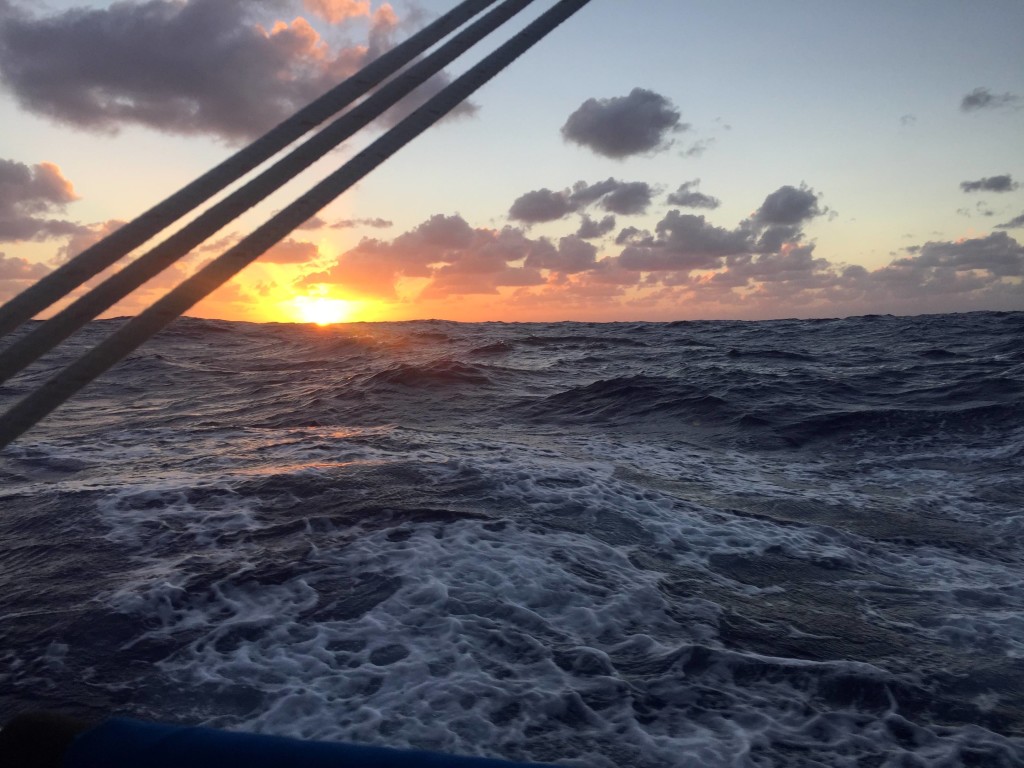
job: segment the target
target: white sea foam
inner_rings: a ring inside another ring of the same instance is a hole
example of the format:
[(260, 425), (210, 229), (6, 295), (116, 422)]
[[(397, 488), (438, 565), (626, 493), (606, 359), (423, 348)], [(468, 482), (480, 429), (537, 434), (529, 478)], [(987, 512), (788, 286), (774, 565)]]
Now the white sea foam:
[[(1021, 591), (1020, 573), (937, 547), (888, 545), (823, 523), (782, 524), (770, 518), (730, 515), (707, 494), (687, 501), (694, 480), (722, 497), (792, 499), (817, 465), (755, 468), (738, 455), (671, 451), (635, 443), (570, 438), (531, 443), (463, 439), (450, 451), (420, 433), (403, 438), (418, 449), (398, 452), (337, 438), (338, 462), (288, 441), (260, 446), (268, 475), (338, 477), (367, 466), (414, 465), (433, 486), (483, 483), (480, 505), (512, 512), (502, 527), (483, 520), (409, 521), (379, 530), (338, 527), (307, 532), (300, 557), (278, 581), (261, 580), (261, 544), (251, 535), (280, 522), (230, 491), (239, 475), (223, 471), (222, 495), (207, 487), (199, 509), (175, 484), (126, 489), (103, 507), (110, 535), (135, 555), (121, 588), (106, 597), (112, 607), (150, 622), (137, 641), (175, 636), (188, 640), (158, 666), (173, 687), (257, 691), (262, 705), (225, 714), (196, 703), (195, 716), (258, 731), (540, 759), (589, 766), (750, 765), (827, 744), (836, 765), (855, 765), (859, 755), (888, 755), (882, 764), (893, 765), (910, 753), (928, 765), (952, 764), (965, 744), (1006, 743), (982, 731), (905, 724), (892, 704), (886, 717), (848, 712), (819, 700), (819, 681), (850, 676), (886, 684), (892, 676), (874, 665), (851, 661), (812, 662), (725, 649), (718, 628), (728, 604), (701, 594), (668, 596), (662, 587), (667, 573), (692, 572), (738, 596), (783, 595), (787, 587), (745, 584), (713, 567), (716, 555), (758, 557), (773, 551), (795, 561), (841, 566), (835, 588), (869, 591), (897, 575), (926, 594), (948, 595), (955, 589)], [(865, 601), (865, 617), (964, 651), (994, 637), (1016, 656), (1020, 619), (997, 612), (957, 615), (955, 600), (936, 600), (927, 622), (909, 622)], [(396, 580), (355, 615), (332, 616), (331, 601), (369, 577)], [(222, 574), (200, 592), (190, 590), (197, 559)], [(839, 480), (818, 496), (821, 503), (845, 498)], [(636, 565), (637, 553), (655, 559), (661, 568)]]

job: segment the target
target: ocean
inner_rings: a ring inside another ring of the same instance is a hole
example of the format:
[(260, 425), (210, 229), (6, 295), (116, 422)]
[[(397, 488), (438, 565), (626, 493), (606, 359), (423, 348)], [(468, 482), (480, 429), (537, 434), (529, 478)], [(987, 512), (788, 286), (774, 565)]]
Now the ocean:
[[(109, 713), (310, 738), (351, 741), (600, 768), (703, 766), (1024, 766), (1024, 312), (757, 322), (467, 324), (439, 321), (311, 326), (182, 319), (0, 455), (0, 717), (39, 707), (92, 718)], [(0, 406), (7, 406), (122, 321), (95, 321), (62, 352), (0, 388)]]

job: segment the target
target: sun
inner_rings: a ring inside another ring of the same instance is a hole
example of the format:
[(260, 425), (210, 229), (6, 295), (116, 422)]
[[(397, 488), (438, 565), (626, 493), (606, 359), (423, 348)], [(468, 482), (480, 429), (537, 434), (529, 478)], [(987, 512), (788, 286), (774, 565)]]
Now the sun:
[(304, 296), (296, 296), (290, 303), (294, 316), (299, 322), (312, 323), (322, 326), (348, 321), (355, 309), (355, 302), (323, 296)]

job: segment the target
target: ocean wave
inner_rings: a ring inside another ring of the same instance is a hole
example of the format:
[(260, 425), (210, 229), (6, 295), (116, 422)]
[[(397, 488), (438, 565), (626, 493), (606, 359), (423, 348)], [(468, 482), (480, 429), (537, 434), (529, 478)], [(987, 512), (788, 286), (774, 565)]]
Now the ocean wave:
[[(322, 328), (183, 320), (0, 455), (0, 717), (41, 701), (84, 717), (121, 713), (317, 738), (354, 740), (610, 768), (674, 768), (684, 761), (705, 765), (1024, 765), (1024, 576), (1024, 359), (1020, 342), (1024, 312), (962, 315), (747, 322), (506, 324), (382, 323)], [(0, 390), (5, 405), (50, 373), (40, 367)], [(76, 353), (117, 326), (102, 320), (74, 339)]]
[(441, 359), (424, 364), (399, 364), (373, 374), (367, 378), (367, 384), (372, 387), (382, 386), (387, 387), (419, 388), (446, 387), (463, 385), (476, 386), (483, 386), (491, 383), (491, 379), (483, 367), (451, 359)]

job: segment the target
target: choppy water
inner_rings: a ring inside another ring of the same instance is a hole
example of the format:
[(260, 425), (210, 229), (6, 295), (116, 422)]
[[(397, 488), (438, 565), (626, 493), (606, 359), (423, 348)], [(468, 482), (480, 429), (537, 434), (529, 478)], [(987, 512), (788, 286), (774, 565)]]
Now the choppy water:
[[(269, 732), (592, 766), (1024, 766), (1024, 312), (908, 318), (657, 324), (459, 324), (435, 321), (328, 328), (182, 320), (0, 458), (0, 717), (31, 706), (89, 715), (108, 712)], [(0, 404), (9, 402), (46, 377), (55, 361), (0, 388)], [(114, 327), (95, 322), (80, 345)]]

